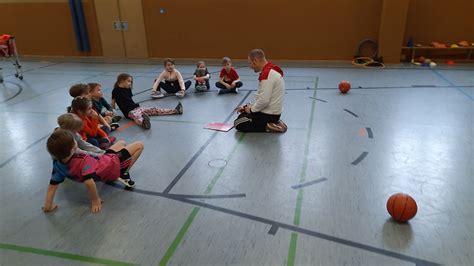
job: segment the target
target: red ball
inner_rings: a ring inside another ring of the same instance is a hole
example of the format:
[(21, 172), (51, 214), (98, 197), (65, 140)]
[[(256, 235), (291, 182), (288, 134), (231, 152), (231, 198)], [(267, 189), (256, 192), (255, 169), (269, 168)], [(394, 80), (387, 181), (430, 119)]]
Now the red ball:
[(339, 89), (341, 93), (346, 94), (351, 88), (351, 86), (349, 82), (344, 80), (339, 83)]
[(417, 205), (415, 200), (410, 196), (406, 194), (402, 193), (398, 193), (393, 195), (388, 199), (387, 204), (387, 209), (389, 213), (393, 219), (399, 222), (406, 222), (411, 219), (416, 215), (417, 211)]

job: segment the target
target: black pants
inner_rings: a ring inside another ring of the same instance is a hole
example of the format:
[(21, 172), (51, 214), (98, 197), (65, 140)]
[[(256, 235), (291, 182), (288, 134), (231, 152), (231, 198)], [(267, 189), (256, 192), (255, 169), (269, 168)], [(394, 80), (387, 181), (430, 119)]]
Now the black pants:
[[(220, 89), (227, 90), (227, 91), (231, 91), (234, 89), (230, 89), (230, 90), (225, 87), (226, 86), (219, 82), (216, 82), (215, 86)], [(239, 88), (243, 86), (243, 84), (240, 80), (239, 82), (236, 82), (236, 87), (234, 88)]]
[(281, 115), (274, 115), (257, 112), (255, 113), (241, 113), (238, 117), (234, 122), (234, 125), (237, 130), (243, 132), (266, 132), (266, 127), (267, 123), (278, 123)]
[[(205, 84), (208, 91), (210, 89), (210, 85), (209, 80), (205, 80)], [(198, 86), (199, 83), (196, 81), (195, 83), (195, 87)]]
[[(178, 80), (174, 81), (166, 81), (162, 82), (159, 84), (159, 88), (164, 90), (168, 93), (175, 93), (181, 91), (181, 89)], [(191, 86), (192, 82), (189, 80), (184, 83), (185, 85), (185, 90), (186, 90)]]

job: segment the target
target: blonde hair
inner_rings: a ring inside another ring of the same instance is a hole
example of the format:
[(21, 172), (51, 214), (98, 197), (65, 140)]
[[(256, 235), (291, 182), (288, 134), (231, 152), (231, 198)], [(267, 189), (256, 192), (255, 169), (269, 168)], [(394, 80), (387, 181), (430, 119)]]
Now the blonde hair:
[(75, 114), (71, 113), (67, 113), (62, 115), (61, 115), (57, 118), (57, 122), (61, 129), (63, 129), (75, 132), (80, 131), (83, 127), (83, 123), (80, 117)]

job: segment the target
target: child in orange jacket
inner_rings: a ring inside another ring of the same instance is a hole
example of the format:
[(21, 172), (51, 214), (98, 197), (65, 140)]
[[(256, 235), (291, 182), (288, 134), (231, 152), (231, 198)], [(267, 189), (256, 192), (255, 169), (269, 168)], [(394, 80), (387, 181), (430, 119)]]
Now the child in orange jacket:
[(107, 134), (99, 126), (99, 116), (96, 111), (92, 110), (92, 103), (90, 99), (86, 97), (80, 96), (73, 100), (71, 105), (73, 113), (79, 116), (83, 122), (83, 128), (79, 133), (83, 139), (92, 144), (104, 150), (108, 149), (113, 142), (115, 141), (115, 137), (109, 138)]

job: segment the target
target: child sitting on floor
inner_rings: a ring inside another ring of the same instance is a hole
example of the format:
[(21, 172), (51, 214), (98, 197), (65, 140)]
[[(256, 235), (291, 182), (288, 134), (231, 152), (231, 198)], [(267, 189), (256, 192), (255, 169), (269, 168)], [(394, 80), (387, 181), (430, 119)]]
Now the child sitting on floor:
[(205, 65), (204, 61), (198, 61), (197, 66), (197, 67), (192, 78), (196, 81), (195, 86), (196, 91), (200, 92), (205, 91), (210, 89), (209, 78), (210, 80), (210, 75)]
[(73, 135), (76, 142), (78, 146), (78, 152), (86, 153), (92, 156), (96, 157), (105, 153), (105, 151), (83, 140), (79, 133), (83, 127), (83, 123), (81, 119), (75, 114), (71, 113), (67, 113), (62, 115), (58, 117), (57, 121), (60, 128), (66, 130), (70, 131)]
[(80, 117), (83, 122), (83, 127), (80, 133), (83, 139), (92, 144), (104, 150), (108, 149), (113, 142), (115, 141), (115, 137), (109, 138), (106, 132), (103, 131), (99, 126), (99, 116), (96, 111), (92, 110), (92, 103), (90, 99), (82, 96), (78, 96), (73, 100), (71, 105), (73, 113)]
[(222, 69), (220, 73), (220, 80), (215, 84), (218, 89), (218, 94), (233, 93), (238, 93), (238, 88), (242, 87), (243, 83), (240, 80), (239, 76), (236, 71), (232, 66), (232, 63), (230, 58), (228, 57), (224, 57), (222, 61)]
[(188, 80), (188, 81), (184, 82), (183, 78), (180, 72), (176, 68), (175, 70), (175, 65), (173, 60), (168, 58), (164, 60), (164, 65), (165, 69), (163, 70), (155, 81), (152, 89), (151, 96), (153, 98), (161, 98), (165, 96), (161, 91), (162, 88), (167, 94), (174, 94), (181, 98), (185, 96), (185, 91), (190, 87), (192, 82)]
[(53, 211), (58, 208), (54, 203), (54, 197), (59, 184), (63, 182), (65, 178), (85, 184), (89, 193), (91, 200), (91, 211), (94, 213), (100, 212), (102, 207), (102, 202), (99, 196), (96, 185), (96, 181), (108, 182), (119, 181), (128, 187), (133, 187), (134, 183), (131, 179), (128, 172), (133, 165), (137, 160), (143, 150), (143, 145), (140, 141), (125, 146), (124, 142), (120, 141), (111, 147), (105, 154), (101, 155), (96, 158), (86, 154), (80, 153), (76, 153), (77, 149), (77, 145), (71, 132), (63, 129), (58, 129), (47, 139), (47, 148), (53, 159), (53, 169), (43, 208), (44, 213)]
[[(87, 84), (76, 84), (70, 87), (69, 93), (71, 97), (75, 98), (79, 96), (85, 97), (91, 99), (91, 87)], [(116, 121), (111, 123), (111, 122), (106, 121), (102, 115), (98, 111), (99, 115), (98, 117), (99, 119), (99, 123), (104, 131), (108, 133), (115, 130), (120, 126)], [(67, 109), (68, 114), (69, 113), (73, 111), (72, 110), (71, 106), (67, 107)]]
[[(90, 97), (89, 91), (90, 93), (90, 87), (86, 84), (76, 84), (72, 86), (71, 86), (69, 90), (69, 93), (70, 95), (73, 99), (79, 96), (88, 97)], [(70, 113), (72, 110), (71, 106), (68, 106), (67, 108), (67, 112)]]
[(115, 114), (115, 111), (105, 99), (103, 98), (102, 87), (99, 83), (89, 83), (88, 85), (90, 89), (89, 93), (93, 104), (93, 107), (97, 113), (101, 115), (104, 119), (110, 126), (113, 131), (120, 126), (117, 122), (120, 121), (121, 117)]
[(138, 125), (146, 129), (150, 129), (151, 125), (149, 116), (183, 114), (183, 107), (180, 101), (174, 109), (170, 109), (151, 107), (142, 107), (137, 103), (134, 102), (132, 98), (132, 86), (133, 80), (131, 74), (123, 73), (118, 76), (112, 92), (112, 100), (111, 104), (114, 109), (116, 103), (124, 115), (128, 118), (133, 120)]

